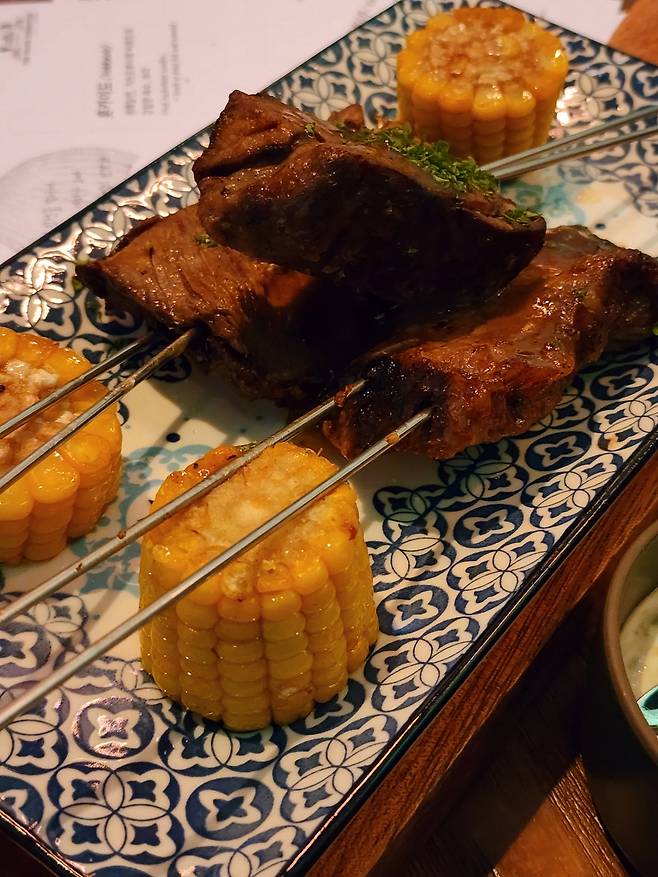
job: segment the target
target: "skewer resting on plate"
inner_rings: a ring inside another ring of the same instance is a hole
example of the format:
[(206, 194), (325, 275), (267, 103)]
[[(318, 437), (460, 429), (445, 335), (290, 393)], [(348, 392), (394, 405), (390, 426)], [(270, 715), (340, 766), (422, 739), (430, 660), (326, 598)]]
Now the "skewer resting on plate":
[(381, 439), (325, 480), (275, 515), (132, 617), (127, 619), (86, 649), (64, 664), (47, 678), (29, 689), (0, 711), (0, 729), (4, 727), (60, 685), (167, 608), (175, 603), (211, 576), (222, 569), (241, 554), (264, 539), (285, 522), (363, 469), (371, 462), (380, 457), (431, 417), (432, 409), (428, 408), (412, 416), (393, 433)]
[[(133, 617), (119, 625), (86, 650), (65, 664), (47, 679), (27, 691), (0, 712), (0, 727), (4, 726), (26, 709), (113, 646), (263, 539), (285, 522), (385, 453), (431, 417), (432, 408), (424, 408), (387, 436), (374, 443), (332, 476), (285, 508)], [(0, 613), (0, 621), (6, 623), (92, 568), (221, 483), (272, 445), (291, 438), (322, 419), (337, 406), (336, 400), (331, 398), (250, 449), (223, 469), (161, 508), (154, 514), (141, 519), (87, 556), (20, 598)], [(504, 160), (491, 167), (493, 173), (502, 178), (541, 167), (554, 162), (584, 155), (595, 150), (658, 133), (658, 126), (630, 132), (602, 142), (588, 143), (568, 150), (563, 147), (657, 113), (656, 107), (641, 110), (602, 126), (583, 131), (576, 135)], [(196, 330), (187, 330), (34, 453), (0, 478), (0, 491), (10, 485), (40, 459), (62, 443), (84, 425), (143, 380), (153, 374), (162, 363), (183, 352), (196, 335)], [(48, 397), (39, 405), (41, 410), (116, 363), (121, 362), (150, 342), (149, 338), (137, 342), (89, 371), (75, 381), (59, 390), (57, 398)], [(38, 412), (27, 410), (13, 424), (9, 422), (0, 428), (0, 435), (6, 435)], [(364, 386), (361, 380), (349, 388), (347, 397)]]
[(0, 440), (26, 423), (31, 419), (59, 401), (65, 398), (97, 376), (128, 360), (139, 351), (153, 343), (155, 339), (154, 333), (149, 333), (127, 345), (115, 353), (107, 357), (81, 374), (66, 383), (45, 397), (26, 408), (0, 425)]
[(615, 137), (589, 142), (593, 138), (617, 129), (629, 124), (658, 115), (658, 106), (651, 105), (614, 119), (601, 125), (585, 128), (571, 135), (550, 141), (544, 145), (511, 155), (483, 166), (483, 170), (490, 172), (496, 179), (503, 180), (515, 178), (525, 173), (541, 169), (556, 163), (585, 156), (597, 151), (641, 139), (658, 135), (658, 125), (623, 133)]
[[(196, 334), (196, 330), (190, 329), (170, 343), (111, 390), (106, 395), (83, 412), (19, 463), (0, 476), (0, 491), (9, 487), (47, 455), (57, 448), (94, 418), (120, 399), (141, 382), (152, 375), (159, 367), (169, 360), (183, 353)], [(49, 396), (44, 400), (52, 400), (49, 404), (56, 400)], [(89, 379), (89, 371), (83, 376)]]
[[(505, 158), (483, 167), (499, 179), (504, 180), (571, 158), (581, 157), (597, 150), (658, 134), (658, 125), (625, 133), (617, 137), (591, 142), (591, 138), (658, 114), (658, 106), (651, 105), (597, 126), (586, 128), (571, 135)], [(17, 465), (0, 476), (0, 491), (4, 490), (96, 416), (150, 375), (164, 362), (182, 352), (196, 335), (196, 330), (190, 329), (170, 344), (116, 387), (89, 409), (83, 413)], [(123, 362), (155, 340), (150, 333), (92, 368), (0, 426), (0, 439), (24, 424), (34, 416), (71, 393), (99, 374)]]
[[(288, 441), (329, 414), (336, 406), (335, 398), (330, 398), (267, 438), (259, 442), (220, 470), (153, 513), (142, 518), (95, 550), (13, 602), (0, 612), (0, 623), (6, 623), (65, 586), (126, 546), (133, 543), (147, 532), (224, 482), (241, 468), (256, 458), (267, 448), (284, 441)], [(346, 395), (355, 392), (363, 386), (363, 380), (352, 385)]]

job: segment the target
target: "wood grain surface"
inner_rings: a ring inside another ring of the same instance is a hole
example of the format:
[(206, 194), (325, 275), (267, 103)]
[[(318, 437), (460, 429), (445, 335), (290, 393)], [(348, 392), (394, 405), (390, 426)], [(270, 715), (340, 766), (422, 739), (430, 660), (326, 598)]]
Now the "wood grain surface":
[(399, 877), (494, 877), (528, 877), (535, 874), (547, 877), (620, 877), (628, 873), (594, 813), (580, 758), (581, 725), (586, 697), (588, 652), (600, 615), (602, 588), (595, 600), (589, 599), (559, 629), (531, 669), (505, 712), (504, 728), (500, 727), (493, 741), (494, 757), (453, 811), (399, 873)]

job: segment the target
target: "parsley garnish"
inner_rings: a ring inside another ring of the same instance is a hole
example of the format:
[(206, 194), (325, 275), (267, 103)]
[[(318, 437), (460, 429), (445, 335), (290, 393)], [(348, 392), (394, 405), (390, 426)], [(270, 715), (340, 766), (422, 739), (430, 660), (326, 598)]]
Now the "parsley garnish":
[[(404, 125), (380, 129), (363, 128), (355, 131), (343, 125), (339, 125), (341, 132), (348, 140), (369, 145), (383, 145), (396, 152), (427, 172), (440, 184), (462, 193), (478, 191), (488, 195), (498, 191), (499, 187), (495, 177), (480, 168), (472, 158), (458, 159), (450, 155), (449, 146), (445, 141), (423, 142), (412, 134), (410, 126)], [(503, 214), (503, 218), (512, 223), (528, 223), (537, 215), (532, 211), (517, 207)]]
[(516, 207), (503, 214), (503, 218), (512, 223), (524, 224), (528, 223), (538, 215), (531, 210), (518, 207)]
[(457, 159), (450, 155), (448, 145), (445, 141), (424, 142), (414, 137), (408, 124), (394, 127), (379, 129), (371, 129), (365, 128), (355, 131), (342, 127), (342, 134), (349, 139), (360, 143), (386, 146), (428, 172), (437, 182), (461, 192), (478, 191), (489, 193), (497, 191), (498, 187), (496, 180), (492, 175), (480, 169), (473, 159)]
[(205, 234), (201, 234), (194, 237), (194, 239), (197, 245), (210, 248), (219, 246), (217, 242), (212, 239), (209, 235)]
[(309, 122), (304, 126), (304, 130), (306, 134), (310, 137), (316, 137), (316, 126), (314, 122)]

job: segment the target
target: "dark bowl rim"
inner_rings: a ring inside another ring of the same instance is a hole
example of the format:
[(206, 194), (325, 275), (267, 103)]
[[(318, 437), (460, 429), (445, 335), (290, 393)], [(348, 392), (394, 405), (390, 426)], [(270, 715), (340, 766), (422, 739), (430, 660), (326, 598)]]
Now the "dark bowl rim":
[(658, 519), (639, 535), (623, 554), (614, 571), (605, 604), (603, 615), (603, 642), (606, 661), (611, 681), (617, 700), (628, 723), (638, 741), (647, 754), (658, 767), (658, 737), (643, 716), (628, 678), (623, 661), (620, 638), (620, 618), (621, 598), (630, 570), (642, 552), (650, 543), (658, 538)]

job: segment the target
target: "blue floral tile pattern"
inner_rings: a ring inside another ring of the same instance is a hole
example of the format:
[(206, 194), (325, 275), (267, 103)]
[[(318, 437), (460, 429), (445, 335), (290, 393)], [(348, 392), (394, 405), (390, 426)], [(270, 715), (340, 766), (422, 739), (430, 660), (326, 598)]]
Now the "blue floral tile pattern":
[[(392, 455), (357, 479), (374, 573), (381, 633), (362, 673), (353, 675), (345, 692), (291, 727), (234, 735), (168, 701), (141, 668), (134, 638), (91, 666), (0, 733), (0, 817), (24, 827), (78, 874), (112, 877), (274, 877), (315, 840), (324, 822), (369, 775), (374, 763), (407, 737), (408, 722), (472, 651), (494, 620), (511, 607), (538, 568), (560, 545), (658, 424), (658, 348), (647, 343), (591, 366), (576, 378), (554, 411), (519, 437), (469, 449), (440, 464)], [(76, 259), (105, 255), (135, 223), (149, 216), (164, 216), (196, 200), (191, 164), (207, 141), (203, 133), (185, 143), (0, 269), (0, 307), (5, 325), (34, 330), (75, 347), (94, 360), (142, 330), (129, 315), (108, 315), (92, 296), (74, 290), (71, 280)], [(182, 358), (162, 369), (154, 381), (133, 391), (123, 407), (125, 450), (122, 490), (94, 532), (52, 563), (2, 572), (0, 602), (10, 600), (146, 513), (160, 480), (219, 442), (261, 438), (282, 421), (270, 406), (248, 403)], [(628, 145), (536, 173), (509, 186), (520, 204), (543, 210), (550, 223), (584, 223), (611, 239), (658, 254), (658, 149), (650, 143)], [(132, 545), (82, 579), (77, 590), (56, 594), (21, 618), (0, 627), (0, 704), (19, 695), (27, 686), (136, 609), (138, 549)], [(404, 0), (274, 84), (272, 93), (324, 116), (358, 100), (370, 116), (395, 113), (395, 54), (407, 35), (451, 2)], [(555, 27), (563, 35), (571, 60), (571, 74), (558, 110), (557, 138), (573, 126), (616, 115), (658, 99), (657, 70)]]

